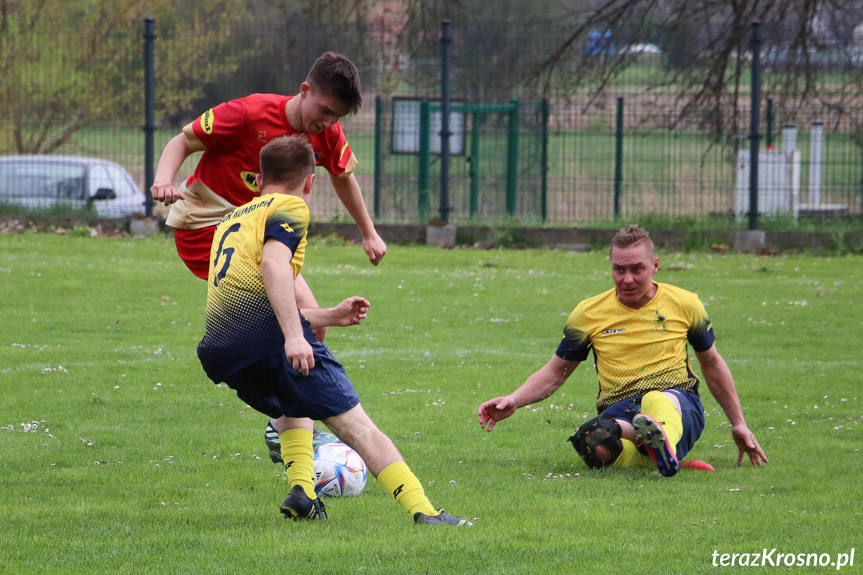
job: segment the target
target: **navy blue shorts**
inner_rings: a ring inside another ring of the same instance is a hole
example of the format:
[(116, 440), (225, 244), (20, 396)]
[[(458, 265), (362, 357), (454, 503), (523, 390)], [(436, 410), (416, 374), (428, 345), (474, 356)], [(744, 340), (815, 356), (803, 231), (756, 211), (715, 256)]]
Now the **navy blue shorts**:
[[(676, 388), (670, 388), (661, 391), (673, 393), (678, 399), (680, 404), (683, 427), (683, 434), (676, 447), (676, 456), (681, 460), (692, 448), (704, 430), (705, 423), (703, 406), (697, 393)], [(601, 415), (606, 415), (631, 422), (634, 416), (640, 412), (642, 396), (638, 396), (620, 401), (608, 407)]]
[(307, 417), (316, 420), (322, 420), (345, 412), (359, 404), (359, 398), (343, 367), (332, 355), (324, 344), (315, 341), (311, 344), (314, 352), (315, 366), (306, 377), (294, 371), (284, 352), (263, 359), (237, 372), (225, 381), (236, 392), (238, 397), (253, 408), (273, 418), (284, 416), (295, 418)]

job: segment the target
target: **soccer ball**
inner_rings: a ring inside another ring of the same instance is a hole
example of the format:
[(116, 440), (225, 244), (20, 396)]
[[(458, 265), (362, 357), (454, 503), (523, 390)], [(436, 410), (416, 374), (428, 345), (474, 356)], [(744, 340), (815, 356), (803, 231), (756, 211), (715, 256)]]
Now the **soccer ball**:
[(366, 465), (358, 453), (348, 446), (342, 443), (327, 443), (317, 447), (314, 452), (314, 467), (315, 491), (317, 495), (332, 496), (356, 496), (361, 494), (366, 483), (367, 475)]

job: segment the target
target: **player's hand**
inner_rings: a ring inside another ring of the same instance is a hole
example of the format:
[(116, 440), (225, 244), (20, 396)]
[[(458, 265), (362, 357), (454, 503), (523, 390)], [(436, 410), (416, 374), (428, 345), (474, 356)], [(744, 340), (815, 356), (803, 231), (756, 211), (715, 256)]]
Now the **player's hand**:
[(489, 432), (493, 429), (497, 422), (506, 418), (513, 414), (518, 406), (512, 397), (509, 396), (505, 397), (499, 397), (485, 402), (479, 406), (478, 413), (478, 420), (481, 427)]
[(162, 202), (167, 206), (172, 204), (181, 199), (185, 200), (185, 195), (172, 185), (170, 184), (154, 183), (150, 190), (153, 200)]
[(387, 248), (386, 244), (376, 231), (373, 231), (371, 235), (363, 238), (362, 245), (364, 250), (367, 254), (371, 263), (376, 266), (378, 265), (386, 254)]
[(768, 463), (768, 459), (756, 439), (754, 435), (745, 424), (732, 426), (732, 436), (738, 448), (738, 467), (742, 464), (744, 454), (747, 454), (753, 466), (759, 467), (763, 464)]
[(310, 369), (315, 368), (315, 362), (313, 352), (311, 347), (303, 337), (286, 339), (284, 350), (289, 362), (295, 372), (300, 373), (304, 376), (308, 375)]
[(344, 300), (332, 309), (334, 323), (331, 325), (345, 327), (359, 324), (366, 318), (370, 303), (365, 299), (359, 296), (354, 296)]

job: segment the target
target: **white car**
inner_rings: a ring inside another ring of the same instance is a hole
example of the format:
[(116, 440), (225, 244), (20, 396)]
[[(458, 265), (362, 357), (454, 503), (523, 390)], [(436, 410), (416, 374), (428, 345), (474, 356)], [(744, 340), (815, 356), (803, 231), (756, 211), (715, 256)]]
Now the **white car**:
[(49, 210), (53, 213), (61, 213), (67, 209), (71, 212), (81, 210), (89, 211), (99, 218), (120, 218), (144, 213), (144, 195), (124, 168), (113, 162), (96, 158), (44, 155), (0, 156), (0, 212), (4, 205), (16, 206), (35, 211)]

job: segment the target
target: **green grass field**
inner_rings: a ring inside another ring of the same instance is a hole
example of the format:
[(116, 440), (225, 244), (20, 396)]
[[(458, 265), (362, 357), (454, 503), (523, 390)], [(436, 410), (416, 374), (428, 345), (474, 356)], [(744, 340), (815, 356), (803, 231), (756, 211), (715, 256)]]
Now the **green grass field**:
[[(715, 474), (683, 470), (670, 480), (651, 470), (590, 471), (565, 440), (594, 410), (596, 374), (585, 364), (551, 400), (523, 409), (488, 435), (475, 422), (478, 403), (514, 389), (554, 353), (567, 315), (579, 300), (612, 286), (605, 253), (451, 250), (393, 245), (380, 267), (371, 267), (360, 248), (312, 239), (304, 273), (323, 306), (360, 293), (373, 303), (363, 326), (331, 331), (327, 342), (349, 372), (371, 417), (394, 439), (435, 505), (476, 520), (473, 529), (419, 527), (371, 477), (363, 496), (329, 501), (329, 522), (295, 523), (282, 519), (277, 507), (288, 491), (283, 472), (269, 461), (263, 441), (265, 418), (243, 405), (227, 387), (210, 384), (197, 361), (194, 348), (202, 334), (206, 287), (179, 262), (170, 239), (95, 238), (25, 233), (0, 236), (0, 574), (281, 573), (736, 573), (753, 569), (713, 566), (723, 553), (825, 554), (833, 561), (856, 547), (855, 563), (842, 571), (859, 572), (863, 559), (860, 477), (863, 472), (863, 405), (859, 343), (863, 338), (863, 258), (660, 253), (659, 279), (697, 292), (706, 303), (721, 352), (734, 372), (748, 422), (771, 461), (765, 468), (739, 467), (727, 422), (705, 388), (702, 395), (708, 416), (706, 431), (690, 456), (715, 465)], [(789, 568), (794, 573), (836, 572), (829, 566)]]

